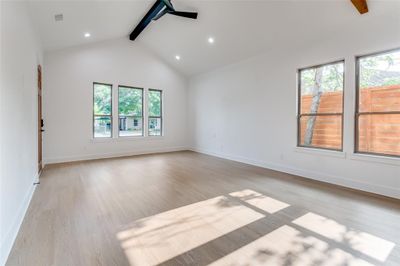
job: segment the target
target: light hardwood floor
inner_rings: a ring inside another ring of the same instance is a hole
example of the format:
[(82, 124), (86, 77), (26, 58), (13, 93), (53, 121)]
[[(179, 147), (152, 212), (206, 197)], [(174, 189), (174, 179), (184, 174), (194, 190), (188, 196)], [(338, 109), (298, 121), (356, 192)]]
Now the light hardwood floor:
[(180, 265), (400, 265), (400, 201), (381, 198), (261, 168), (191, 152), (170, 153), (69, 163), (50, 166), (45, 168), (9, 258), (8, 265)]

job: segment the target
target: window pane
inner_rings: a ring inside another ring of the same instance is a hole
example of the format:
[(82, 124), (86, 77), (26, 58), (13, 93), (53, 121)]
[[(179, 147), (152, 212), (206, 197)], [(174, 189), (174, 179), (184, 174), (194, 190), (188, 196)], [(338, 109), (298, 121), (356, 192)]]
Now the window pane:
[(302, 114), (307, 113), (342, 113), (343, 99), (343, 82), (344, 62), (339, 62), (341, 63), (332, 64), (314, 68), (307, 69), (300, 71), (300, 92), (301, 96), (300, 103), (300, 111)]
[(148, 94), (149, 98), (148, 103), (149, 101), (149, 116), (161, 116), (161, 91), (149, 90)]
[(342, 149), (342, 115), (325, 115), (323, 116), (302, 116), (300, 120), (300, 145), (303, 146), (323, 148), (334, 149)]
[(359, 112), (375, 112), (400, 111), (400, 51), (359, 58)]
[(94, 119), (94, 137), (98, 138), (99, 137), (111, 137), (111, 118), (108, 116), (96, 116)]
[(162, 125), (161, 118), (149, 118), (149, 136), (160, 136), (161, 134), (161, 127)]
[(400, 114), (390, 114), (368, 115), (360, 115), (358, 125), (359, 134), (358, 151), (362, 152), (375, 153), (385, 154), (390, 155), (400, 155)]
[(119, 115), (128, 116), (142, 116), (142, 89), (131, 88), (127, 87), (119, 87), (118, 95), (119, 99), (119, 103), (118, 107), (119, 111)]
[(94, 111), (94, 115), (111, 115), (112, 108), (111, 105), (111, 97), (112, 92), (111, 88), (113, 88), (109, 85), (99, 84), (94, 84), (94, 107), (93, 105)]
[(132, 117), (120, 116), (119, 119), (119, 136), (143, 136), (143, 126), (142, 118), (140, 117)]

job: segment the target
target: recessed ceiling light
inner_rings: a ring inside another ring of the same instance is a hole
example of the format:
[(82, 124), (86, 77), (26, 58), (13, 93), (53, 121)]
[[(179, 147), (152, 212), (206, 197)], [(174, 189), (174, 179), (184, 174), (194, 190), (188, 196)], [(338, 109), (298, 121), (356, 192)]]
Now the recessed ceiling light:
[(213, 37), (209, 37), (208, 39), (208, 43), (213, 44), (214, 42), (214, 38)]
[(85, 33), (84, 36), (86, 38), (88, 38), (92, 35), (89, 33)]
[(179, 61), (181, 58), (178, 54), (177, 56), (176, 54), (175, 59)]

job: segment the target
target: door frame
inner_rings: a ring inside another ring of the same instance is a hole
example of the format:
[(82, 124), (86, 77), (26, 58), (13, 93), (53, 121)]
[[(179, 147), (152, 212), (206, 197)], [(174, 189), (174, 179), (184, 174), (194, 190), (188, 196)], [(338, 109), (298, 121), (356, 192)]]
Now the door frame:
[(43, 152), (42, 148), (43, 144), (42, 137), (43, 127), (42, 106), (42, 70), (41, 65), (38, 65), (37, 69), (38, 93), (38, 115), (37, 113), (38, 119), (38, 173), (40, 174), (41, 172), (43, 167), (42, 162), (42, 156)]

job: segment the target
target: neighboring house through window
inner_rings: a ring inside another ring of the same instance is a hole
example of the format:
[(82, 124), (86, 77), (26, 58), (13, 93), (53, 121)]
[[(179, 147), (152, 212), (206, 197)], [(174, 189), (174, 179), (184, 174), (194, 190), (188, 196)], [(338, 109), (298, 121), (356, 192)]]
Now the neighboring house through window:
[(139, 88), (130, 87), (124, 86), (118, 86), (118, 104), (119, 126), (119, 136), (143, 136), (143, 89)]
[(161, 90), (149, 89), (148, 92), (148, 135), (151, 136), (161, 136), (163, 133), (162, 101), (162, 92)]

